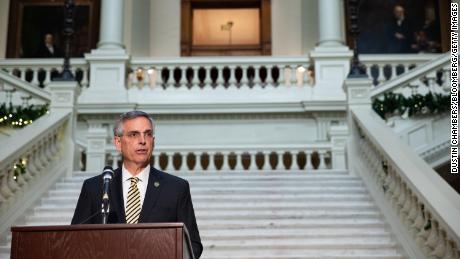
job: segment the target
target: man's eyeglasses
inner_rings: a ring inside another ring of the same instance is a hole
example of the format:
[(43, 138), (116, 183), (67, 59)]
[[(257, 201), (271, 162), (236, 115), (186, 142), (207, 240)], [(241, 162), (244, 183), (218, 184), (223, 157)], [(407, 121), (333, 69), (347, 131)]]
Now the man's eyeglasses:
[(146, 131), (142, 133), (143, 132), (135, 131), (131, 131), (123, 135), (119, 136), (120, 137), (124, 136), (130, 139), (139, 139), (142, 134), (144, 138), (149, 139), (153, 138), (153, 132), (151, 131)]

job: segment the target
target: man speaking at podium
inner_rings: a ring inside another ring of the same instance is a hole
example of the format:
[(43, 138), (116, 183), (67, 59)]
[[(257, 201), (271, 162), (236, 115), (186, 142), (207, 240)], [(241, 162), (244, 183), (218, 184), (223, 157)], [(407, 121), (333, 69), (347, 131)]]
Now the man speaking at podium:
[[(110, 212), (108, 218), (108, 223), (125, 223), (129, 224), (144, 223), (177, 222), (183, 222), (188, 229), (195, 258), (199, 258), (203, 250), (197, 225), (188, 182), (185, 180), (158, 170), (150, 166), (150, 160), (154, 145), (154, 122), (147, 113), (140, 111), (131, 111), (121, 115), (114, 126), (114, 144), (123, 157), (123, 167), (115, 170), (109, 193)], [(98, 224), (102, 222), (101, 208), (103, 179), (102, 174), (84, 181), (71, 224)]]

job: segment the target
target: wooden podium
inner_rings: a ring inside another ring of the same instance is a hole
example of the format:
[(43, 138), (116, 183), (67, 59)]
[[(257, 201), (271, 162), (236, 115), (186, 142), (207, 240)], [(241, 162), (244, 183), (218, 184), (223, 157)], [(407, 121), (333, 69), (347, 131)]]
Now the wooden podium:
[(183, 223), (160, 223), (156, 224), (151, 223), (147, 224), (135, 224), (131, 225), (125, 224), (91, 225), (53, 226), (12, 227), (11, 259), (30, 258), (42, 259), (60, 258), (74, 258), (78, 259), (89, 258), (136, 258), (183, 259), (193, 258), (193, 255), (187, 230)]

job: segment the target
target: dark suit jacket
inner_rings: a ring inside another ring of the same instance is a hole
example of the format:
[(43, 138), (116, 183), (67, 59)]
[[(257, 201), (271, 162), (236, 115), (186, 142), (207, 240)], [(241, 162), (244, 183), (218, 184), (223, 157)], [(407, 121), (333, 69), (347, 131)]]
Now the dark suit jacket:
[(61, 49), (55, 45), (53, 45), (54, 53), (50, 52), (48, 48), (47, 48), (45, 44), (41, 44), (36, 51), (35, 56), (35, 57), (40, 58), (58, 58), (63, 57), (63, 53)]
[[(203, 250), (197, 225), (188, 182), (178, 177), (163, 172), (151, 167), (147, 188), (143, 204), (139, 218), (139, 223), (181, 222), (185, 224), (189, 233), (195, 258), (199, 258)], [(101, 209), (103, 179), (101, 174), (84, 181), (71, 224), (100, 224), (102, 221), (102, 216), (98, 213)], [(108, 218), (108, 223), (126, 223), (125, 212), (122, 188), (122, 172), (120, 167), (115, 172), (111, 185), (109, 196), (110, 202), (110, 214)], [(159, 183), (158, 187), (155, 187), (155, 182)]]

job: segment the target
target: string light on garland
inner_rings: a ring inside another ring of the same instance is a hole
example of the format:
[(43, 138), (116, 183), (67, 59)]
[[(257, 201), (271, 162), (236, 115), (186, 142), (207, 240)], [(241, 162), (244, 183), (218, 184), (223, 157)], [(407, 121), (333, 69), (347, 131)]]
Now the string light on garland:
[(19, 174), (23, 174), (27, 172), (26, 171), (27, 162), (26, 158), (20, 158), (18, 162), (13, 165), (14, 172), (13, 177), (13, 178), (16, 182), (18, 179)]
[(17, 106), (15, 107), (10, 103), (8, 107), (4, 102), (0, 107), (0, 126), (4, 126), (16, 128), (21, 128), (31, 124), (40, 117), (45, 114), (49, 114), (48, 105), (29, 105), (24, 107), (22, 106)]
[(402, 94), (388, 93), (384, 94), (382, 99), (375, 98), (372, 104), (374, 110), (381, 118), (385, 119), (394, 115), (403, 115), (406, 111), (409, 118), (410, 117), (422, 114), (433, 114), (447, 112), (450, 108), (450, 96), (437, 93), (435, 95), (431, 91), (425, 95), (417, 94), (405, 98)]

